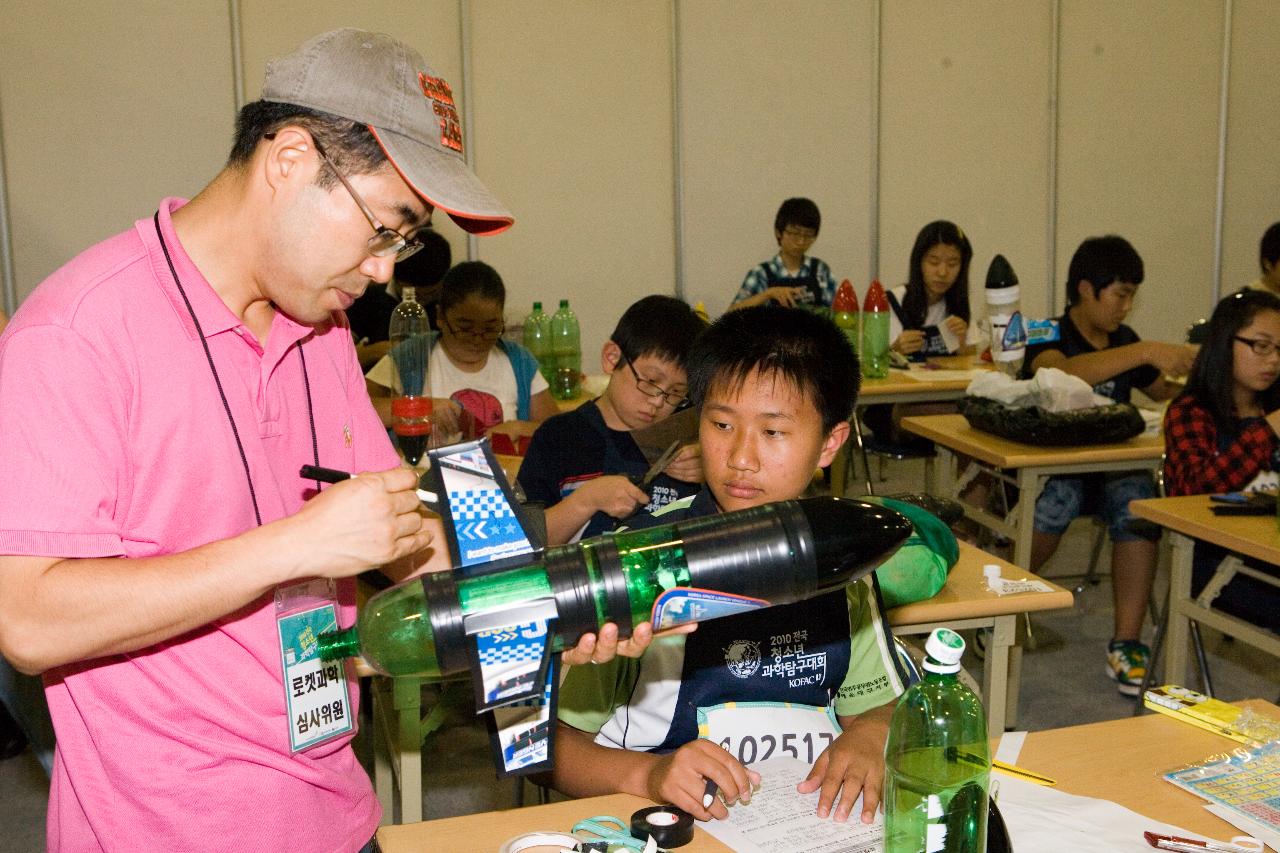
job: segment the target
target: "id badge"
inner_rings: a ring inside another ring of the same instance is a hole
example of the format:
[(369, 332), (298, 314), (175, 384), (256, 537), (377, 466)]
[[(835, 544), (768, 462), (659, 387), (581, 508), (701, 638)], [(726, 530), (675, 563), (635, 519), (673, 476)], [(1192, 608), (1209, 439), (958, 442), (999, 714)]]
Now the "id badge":
[(731, 702), (697, 709), (699, 736), (718, 744), (745, 765), (787, 754), (811, 766), (840, 734), (841, 730), (832, 708), (781, 702)]
[(320, 634), (338, 629), (336, 585), (332, 580), (318, 579), (278, 588), (275, 594), (275, 613), (280, 644), (285, 698), (291, 752), (296, 753), (329, 741), (354, 729), (345, 663), (340, 661), (323, 662), (319, 659), (317, 638)]

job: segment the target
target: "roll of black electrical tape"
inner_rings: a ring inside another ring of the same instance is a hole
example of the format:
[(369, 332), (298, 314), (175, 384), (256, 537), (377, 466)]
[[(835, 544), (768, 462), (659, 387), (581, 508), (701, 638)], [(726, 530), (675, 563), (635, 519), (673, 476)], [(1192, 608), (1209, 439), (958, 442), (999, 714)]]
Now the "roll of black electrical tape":
[(631, 817), (631, 835), (642, 841), (652, 837), (660, 848), (669, 849), (686, 845), (694, 839), (694, 820), (688, 812), (673, 806), (655, 806), (636, 811)]

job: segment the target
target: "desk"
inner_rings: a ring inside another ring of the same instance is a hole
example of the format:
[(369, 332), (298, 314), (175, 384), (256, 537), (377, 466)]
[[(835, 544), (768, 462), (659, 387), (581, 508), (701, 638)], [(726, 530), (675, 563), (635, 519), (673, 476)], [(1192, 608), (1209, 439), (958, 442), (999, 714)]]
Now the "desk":
[[(1057, 779), (1057, 788), (1066, 792), (1113, 801), (1133, 811), (1181, 827), (1193, 833), (1222, 840), (1241, 832), (1202, 808), (1206, 801), (1161, 779), (1159, 774), (1238, 746), (1233, 741), (1158, 713), (1029, 734), (1016, 764)], [(1266, 701), (1255, 699), (1235, 703), (1279, 719), (1280, 709)]]
[(944, 588), (931, 599), (901, 606), (888, 611), (887, 617), (895, 633), (901, 635), (927, 634), (937, 627), (993, 629), (984, 664), (983, 697), (987, 709), (989, 734), (997, 738), (1005, 729), (1006, 719), (1015, 719), (1020, 682), (1021, 650), (1015, 645), (1017, 616), (1023, 613), (1072, 607), (1072, 592), (1044, 579), (1052, 592), (1032, 592), (1000, 596), (987, 589), (983, 572), (984, 564), (1001, 565), (1003, 577), (1013, 579), (1033, 576), (1010, 563), (960, 541), (960, 558), (949, 574)]
[[(991, 364), (971, 355), (932, 357), (925, 363), (934, 367), (916, 364), (909, 370), (891, 369), (886, 379), (862, 379), (857, 403), (859, 409), (872, 405), (885, 404), (931, 402), (949, 402), (963, 397), (969, 384), (977, 373), (992, 370)], [(861, 456), (870, 493), (870, 474), (860, 426), (855, 412), (854, 433), (850, 442), (846, 443), (831, 466), (833, 494), (843, 495), (850, 477), (855, 446)]]
[(1211, 512), (1208, 495), (1133, 500), (1129, 506), (1134, 515), (1161, 525), (1170, 531), (1168, 546), (1171, 550), (1168, 619), (1166, 638), (1165, 683), (1185, 684), (1188, 630), (1190, 620), (1209, 625), (1274, 656), (1280, 657), (1280, 636), (1211, 608), (1211, 583), (1197, 600), (1191, 598), (1192, 565), (1194, 540), (1204, 540), (1233, 552), (1275, 565), (1280, 565), (1280, 535), (1275, 518), (1270, 516), (1216, 516)]
[[(971, 428), (961, 414), (906, 417), (902, 421), (903, 429), (933, 441), (939, 452), (938, 466), (928, 460), (926, 464), (931, 493), (958, 498), (957, 454), (971, 457), (999, 480), (1012, 482), (1020, 489), (1020, 498), (1010, 518), (1000, 518), (982, 509), (960, 501), (967, 516), (988, 528), (1011, 538), (1014, 542), (1013, 563), (1029, 567), (1035, 504), (1046, 480), (1053, 475), (1148, 469), (1153, 470), (1159, 465), (1164, 449), (1163, 437), (1143, 435), (1119, 443), (1073, 447), (1039, 447), (1020, 443)], [(1013, 478), (1001, 471), (1016, 471)]]
[[(1017, 764), (1057, 779), (1059, 789), (1071, 793), (1111, 800), (1139, 813), (1218, 840), (1238, 834), (1230, 825), (1204, 810), (1200, 799), (1159, 778), (1157, 774), (1226, 749), (1233, 742), (1163, 715), (1148, 715), (1028, 734)], [(494, 853), (508, 839), (522, 833), (540, 830), (567, 831), (575, 822), (595, 815), (612, 814), (624, 818), (651, 803), (638, 797), (620, 794), (513, 810), (492, 812), (399, 826), (382, 827), (376, 836), (384, 853), (416, 853), (423, 850)], [(722, 853), (729, 850), (698, 827), (694, 841), (680, 851)], [(1249, 700), (1241, 705), (1280, 717), (1280, 708), (1260, 700)]]

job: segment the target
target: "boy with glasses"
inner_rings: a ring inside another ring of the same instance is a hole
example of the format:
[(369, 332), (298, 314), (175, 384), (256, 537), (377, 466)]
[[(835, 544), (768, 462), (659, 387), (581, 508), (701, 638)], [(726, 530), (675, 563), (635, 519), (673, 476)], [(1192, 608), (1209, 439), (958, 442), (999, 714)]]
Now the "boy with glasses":
[(605, 532), (641, 509), (652, 511), (697, 491), (702, 478), (700, 454), (696, 444), (683, 449), (651, 485), (648, 495), (628, 478), (642, 476), (650, 465), (629, 433), (661, 422), (683, 404), (688, 390), (684, 364), (690, 346), (706, 325), (685, 302), (672, 297), (655, 295), (643, 298), (627, 309), (602, 349), (601, 364), (610, 381), (601, 397), (545, 422), (534, 434), (520, 469), (519, 481), (529, 499), (545, 503), (548, 543), (556, 545)]
[(782, 203), (775, 217), (774, 233), (780, 251), (771, 259), (749, 270), (729, 310), (771, 303), (789, 307), (797, 305), (830, 306), (834, 298), (837, 283), (826, 263), (815, 257), (806, 257), (820, 231), (821, 218), (818, 206), (808, 198), (789, 198)]

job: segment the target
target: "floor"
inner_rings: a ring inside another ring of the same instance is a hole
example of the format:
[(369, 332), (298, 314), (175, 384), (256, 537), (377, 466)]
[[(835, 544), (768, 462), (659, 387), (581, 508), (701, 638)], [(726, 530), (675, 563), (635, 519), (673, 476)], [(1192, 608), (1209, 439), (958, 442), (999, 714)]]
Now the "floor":
[[(1039, 615), (1032, 621), (1032, 645), (1024, 657), (1019, 729), (1038, 730), (1122, 717), (1133, 713), (1134, 701), (1119, 694), (1104, 672), (1105, 646), (1111, 635), (1110, 579), (1104, 576), (1098, 586), (1086, 586), (1073, 609)], [(513, 783), (495, 781), (488, 755), (487, 734), (475, 720), (459, 719), (428, 743), (424, 757), (424, 816), (430, 818), (512, 807)], [(44, 822), (47, 781), (40, 766), (30, 752), (0, 764), (0, 852), (44, 850)], [(1205, 638), (1217, 695), (1227, 701), (1255, 697), (1275, 701), (1280, 694), (1280, 668), (1268, 657), (1210, 631)], [(1087, 566), (1094, 527), (1084, 522), (1075, 524), (1064, 538), (1062, 547), (1043, 573), (1073, 587), (1077, 579), (1063, 580), (1060, 576), (1081, 575)], [(880, 494), (918, 489), (923, 480), (922, 462), (889, 463), (889, 481), (877, 485)], [(981, 662), (967, 657), (966, 666), (973, 671), (980, 669)], [(1121, 743), (1096, 747), (1123, 749)], [(1193, 674), (1189, 686), (1200, 687)]]

